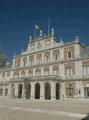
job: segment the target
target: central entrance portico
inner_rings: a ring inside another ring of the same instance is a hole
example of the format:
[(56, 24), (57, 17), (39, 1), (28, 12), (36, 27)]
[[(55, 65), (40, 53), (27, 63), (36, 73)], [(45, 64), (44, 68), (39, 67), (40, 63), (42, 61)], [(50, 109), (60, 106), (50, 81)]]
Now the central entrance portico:
[[(46, 100), (57, 100), (55, 99), (59, 100), (60, 98), (60, 92), (61, 84), (61, 80), (55, 76), (49, 76), (45, 75), (47, 76), (42, 77), (44, 76), (40, 77), (42, 76), (38, 77), (32, 77), (24, 79), (25, 96), (26, 99), (30, 99), (35, 100), (35, 99)], [(20, 96), (22, 95), (18, 95)], [(20, 98), (22, 97), (18, 97)]]

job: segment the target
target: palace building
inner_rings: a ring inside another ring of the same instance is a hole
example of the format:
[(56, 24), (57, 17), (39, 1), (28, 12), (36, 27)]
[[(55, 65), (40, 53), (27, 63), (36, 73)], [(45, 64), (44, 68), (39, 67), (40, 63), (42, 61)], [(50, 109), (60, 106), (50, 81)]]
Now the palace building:
[(14, 55), (13, 59), (12, 64), (8, 64), (0, 68), (0, 96), (8, 96), (14, 98), (34, 100), (37, 99), (42, 100), (51, 99), (49, 100), (71, 99), (69, 98), (76, 99), (82, 99), (89, 98), (89, 48), (80, 42), (79, 38), (76, 36), (72, 42), (65, 43), (62, 39), (58, 42), (57, 41), (54, 34), (54, 29), (52, 29), (50, 35), (44, 36), (46, 35), (42, 35), (42, 31), (40, 31), (40, 35), (33, 40), (30, 36), (29, 39), (28, 45), (26, 50), (24, 51), (19, 55)]

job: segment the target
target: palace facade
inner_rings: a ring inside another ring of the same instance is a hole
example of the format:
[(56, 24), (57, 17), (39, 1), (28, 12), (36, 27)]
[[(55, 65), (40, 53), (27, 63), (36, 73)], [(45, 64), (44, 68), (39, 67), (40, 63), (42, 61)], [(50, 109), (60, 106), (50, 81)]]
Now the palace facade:
[(11, 65), (9, 64), (6, 65), (0, 69), (0, 95), (3, 96), (8, 96), (14, 98), (29, 99), (33, 100), (36, 99), (46, 100), (47, 99), (54, 100), (63, 99), (67, 99), (71, 98), (76, 99), (89, 98), (89, 51), (88, 47), (81, 43), (78, 37), (74, 38), (73, 42), (64, 43), (61, 39), (58, 43), (54, 35), (53, 29), (52, 28), (51, 35), (45, 36), (43, 36), (41, 31), (39, 37), (34, 40), (33, 41), (31, 36), (29, 39), (28, 46), (26, 50), (24, 51), (19, 55), (14, 55), (13, 60)]

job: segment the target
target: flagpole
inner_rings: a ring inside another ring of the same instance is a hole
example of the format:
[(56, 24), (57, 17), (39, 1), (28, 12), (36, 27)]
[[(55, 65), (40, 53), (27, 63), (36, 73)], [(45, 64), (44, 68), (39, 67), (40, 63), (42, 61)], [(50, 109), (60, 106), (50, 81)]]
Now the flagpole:
[(36, 38), (36, 26), (34, 29), (34, 41)]
[(37, 30), (41, 30), (40, 29), (38, 25), (35, 25), (34, 32), (34, 39), (36, 39), (37, 34)]
[(48, 37), (50, 34), (50, 15), (48, 18)]

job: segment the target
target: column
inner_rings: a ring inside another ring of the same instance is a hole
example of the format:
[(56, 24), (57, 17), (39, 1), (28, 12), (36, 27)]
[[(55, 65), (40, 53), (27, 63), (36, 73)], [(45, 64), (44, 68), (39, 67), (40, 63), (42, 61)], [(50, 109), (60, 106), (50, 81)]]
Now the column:
[(31, 100), (34, 100), (35, 98), (35, 85), (33, 81), (31, 84)]
[(15, 84), (15, 97), (18, 98), (18, 84)]
[(85, 97), (84, 92), (84, 87), (82, 81), (80, 83), (81, 92), (80, 97), (83, 98)]
[(26, 99), (26, 93), (24, 83), (22, 85), (22, 99)]
[(65, 88), (64, 84), (66, 83), (62, 82), (60, 86), (60, 100), (62, 100), (66, 97), (65, 94)]
[(55, 100), (56, 98), (56, 93), (55, 82), (53, 81), (51, 81), (51, 100)]
[(44, 100), (44, 82), (41, 82), (40, 87), (40, 99), (43, 100)]
[(9, 84), (8, 92), (8, 96), (11, 96), (11, 84)]

